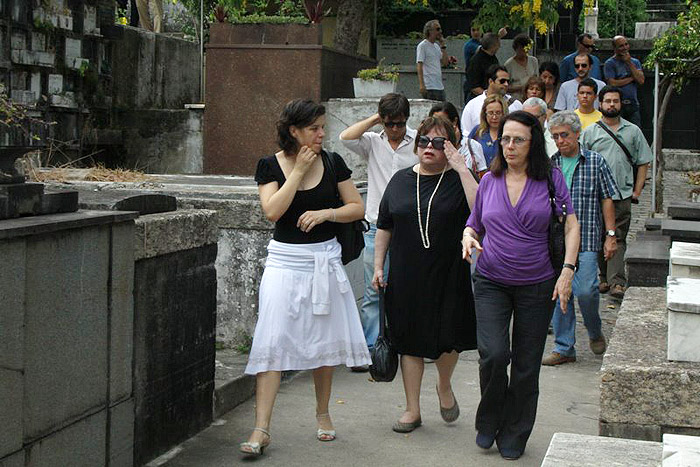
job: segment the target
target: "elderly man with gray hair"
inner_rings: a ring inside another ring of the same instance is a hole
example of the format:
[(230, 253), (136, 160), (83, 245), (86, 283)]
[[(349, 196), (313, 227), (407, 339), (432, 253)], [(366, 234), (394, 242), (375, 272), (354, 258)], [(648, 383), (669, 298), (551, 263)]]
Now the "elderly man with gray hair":
[[(602, 355), (606, 349), (606, 340), (602, 332), (599, 305), (598, 252), (602, 247), (606, 261), (613, 257), (617, 249), (615, 233), (615, 213), (612, 199), (618, 192), (612, 173), (604, 158), (600, 154), (583, 148), (578, 141), (581, 131), (581, 119), (572, 111), (560, 111), (549, 118), (549, 129), (558, 149), (552, 160), (553, 166), (561, 168), (580, 224), (581, 236), (578, 266), (573, 279), (572, 295), (577, 297), (584, 324), (588, 331), (590, 348), (595, 355)], [(575, 340), (575, 320), (574, 300), (570, 299), (566, 310), (562, 310), (557, 300), (552, 321), (555, 337), (555, 345), (552, 353), (543, 358), (542, 364), (551, 366), (576, 361)], [(605, 240), (602, 246), (603, 226), (605, 227)]]
[(438, 20), (432, 20), (425, 23), (423, 31), (425, 39), (418, 44), (416, 51), (417, 74), (419, 82), (419, 92), (423, 98), (432, 100), (445, 101), (446, 99), (442, 78), (441, 67), (448, 65), (450, 59), (446, 53), (446, 47), (440, 24)]
[(542, 98), (532, 97), (524, 101), (522, 110), (531, 114), (537, 118), (542, 126), (544, 131), (545, 145), (546, 154), (551, 158), (558, 150), (549, 130), (547, 119), (547, 104)]

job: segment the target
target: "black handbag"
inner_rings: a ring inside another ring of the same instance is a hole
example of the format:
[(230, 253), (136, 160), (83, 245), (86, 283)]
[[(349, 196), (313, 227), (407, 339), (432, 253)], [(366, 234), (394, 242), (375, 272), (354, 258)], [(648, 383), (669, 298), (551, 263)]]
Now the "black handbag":
[[(365, 245), (363, 233), (369, 230), (369, 224), (365, 219), (361, 219), (348, 223), (336, 223), (336, 237), (341, 246), (342, 252), (342, 263), (345, 265), (359, 257)], [(325, 160), (333, 176), (336, 196), (336, 207), (342, 207), (343, 203), (337, 187), (337, 175), (333, 161), (333, 157), (328, 155), (326, 151), (322, 151), (322, 156)]]
[(374, 346), (370, 353), (372, 362), (369, 371), (373, 380), (377, 382), (390, 382), (394, 379), (398, 369), (399, 362), (398, 355), (392, 346), (389, 337), (386, 332), (386, 322), (384, 298), (384, 288), (380, 287), (378, 292), (379, 296), (380, 322), (380, 330)]
[(556, 208), (556, 195), (551, 173), (551, 170), (547, 175), (547, 180), (551, 210), (548, 233), (548, 243), (551, 263), (557, 278), (562, 270), (565, 259), (565, 226), (567, 211), (566, 205), (562, 203), (562, 216), (557, 215)]

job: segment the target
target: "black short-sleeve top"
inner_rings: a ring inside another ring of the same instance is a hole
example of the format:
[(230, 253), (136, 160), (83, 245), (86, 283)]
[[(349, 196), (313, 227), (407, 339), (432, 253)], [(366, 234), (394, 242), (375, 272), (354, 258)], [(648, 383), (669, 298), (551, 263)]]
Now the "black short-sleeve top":
[[(349, 179), (352, 173), (338, 153), (325, 153), (327, 158), (323, 157), (324, 172), (319, 184), (310, 189), (297, 191), (292, 202), (287, 210), (276, 223), (273, 237), (276, 241), (295, 244), (316, 243), (332, 239), (336, 234), (336, 224), (332, 222), (325, 222), (315, 227), (309, 232), (304, 232), (297, 227), (298, 218), (305, 212), (311, 210), (319, 210), (338, 207), (338, 202), (336, 194), (336, 184)], [(274, 153), (259, 160), (256, 171), (255, 180), (259, 186), (276, 181), (280, 187), (287, 181)], [(331, 157), (333, 162), (334, 168), (327, 166)]]

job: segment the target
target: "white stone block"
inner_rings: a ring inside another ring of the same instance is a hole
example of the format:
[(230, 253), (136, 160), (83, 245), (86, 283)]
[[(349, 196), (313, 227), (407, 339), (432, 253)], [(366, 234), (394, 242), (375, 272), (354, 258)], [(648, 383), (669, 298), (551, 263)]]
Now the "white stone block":
[(72, 31), (73, 29), (73, 20), (72, 16), (68, 15), (60, 14), (57, 17), (58, 23), (57, 27), (63, 29)]
[(46, 35), (42, 33), (36, 32), (32, 32), (32, 50), (37, 51), (42, 51), (42, 52), (46, 51)]
[(670, 252), (669, 273), (670, 277), (680, 277), (700, 279), (700, 244), (683, 242), (673, 242)]
[(34, 104), (37, 100), (37, 96), (33, 91), (27, 90), (11, 90), (11, 99), (15, 102), (19, 104), (25, 105), (29, 105)]
[(696, 454), (700, 454), (700, 437), (674, 434), (663, 434), (663, 458), (665, 459), (678, 452), (691, 452)]
[(99, 29), (97, 27), (97, 15), (95, 6), (84, 5), (84, 23), (83, 21), (84, 29), (84, 33), (89, 34), (94, 34), (99, 33)]
[(78, 70), (89, 65), (89, 59), (81, 58), (74, 58), (69, 66), (71, 68)]
[(27, 45), (26, 34), (22, 31), (14, 31), (11, 36), (11, 50), (19, 50), (26, 49)]
[(73, 92), (67, 92), (60, 94), (54, 94), (49, 96), (49, 101), (50, 105), (57, 107), (72, 108), (76, 108), (77, 106)]
[(34, 92), (37, 96), (41, 96), (41, 73), (37, 72), (31, 74), (30, 90)]
[(82, 41), (78, 39), (65, 38), (65, 60), (66, 64), (72, 63), (73, 59), (81, 57), (82, 51)]
[(678, 452), (668, 457), (663, 459), (662, 467), (696, 467), (700, 465), (700, 454), (689, 452), (681, 451), (683, 452)]
[(49, 74), (48, 79), (48, 94), (61, 94), (63, 91), (63, 75), (59, 74)]
[(667, 283), (668, 333), (668, 360), (675, 361), (700, 362), (700, 348), (697, 344), (700, 334), (700, 292), (700, 279), (680, 278), (668, 277)]

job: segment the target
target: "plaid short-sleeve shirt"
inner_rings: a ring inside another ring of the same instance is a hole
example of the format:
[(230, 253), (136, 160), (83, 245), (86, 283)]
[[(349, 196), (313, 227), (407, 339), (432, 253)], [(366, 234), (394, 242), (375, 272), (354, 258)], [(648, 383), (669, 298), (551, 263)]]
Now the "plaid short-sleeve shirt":
[[(611, 171), (605, 160), (599, 153), (584, 149), (580, 145), (578, 160), (575, 168), (570, 193), (574, 209), (581, 227), (581, 236), (580, 251), (599, 251), (601, 246), (603, 229), (603, 223), (601, 203), (603, 199), (614, 197), (619, 192)], [(562, 156), (558, 150), (551, 160), (556, 167), (561, 167), (561, 160)]]

